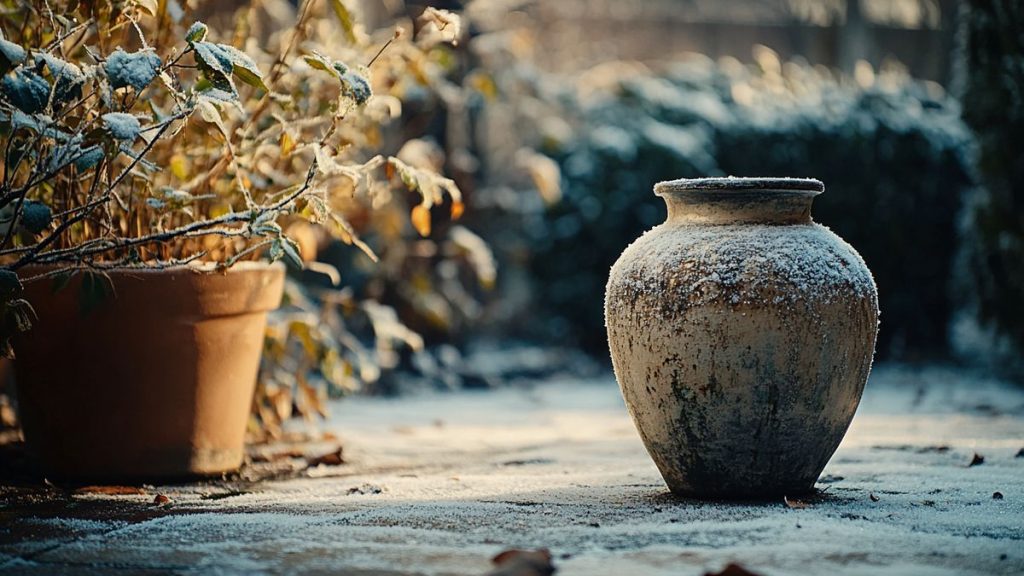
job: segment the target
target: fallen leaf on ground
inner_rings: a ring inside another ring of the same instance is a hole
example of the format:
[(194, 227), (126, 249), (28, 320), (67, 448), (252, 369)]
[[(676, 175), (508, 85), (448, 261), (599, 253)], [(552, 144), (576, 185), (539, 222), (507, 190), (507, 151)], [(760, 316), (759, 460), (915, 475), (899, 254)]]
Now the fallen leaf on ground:
[(704, 576), (760, 576), (760, 575), (747, 569), (743, 566), (737, 563), (730, 563), (724, 567), (720, 572), (706, 572)]
[(147, 492), (143, 488), (130, 486), (85, 486), (76, 489), (72, 492), (75, 494), (89, 494), (112, 495), (147, 495)]
[(307, 462), (309, 467), (315, 467), (320, 465), (333, 466), (337, 466), (342, 464), (345, 462), (343, 456), (343, 448), (340, 446), (332, 451), (322, 455), (308, 459)]
[(153, 500), (153, 504), (159, 506), (170, 505), (173, 501), (171, 498), (163, 494), (157, 494)]
[(508, 549), (491, 558), (495, 568), (488, 572), (486, 576), (550, 576), (557, 570), (551, 562), (552, 558), (550, 551), (543, 548), (535, 550)]
[(304, 452), (297, 448), (292, 448), (286, 450), (274, 452), (263, 452), (255, 453), (250, 456), (250, 460), (255, 463), (260, 463), (275, 462), (287, 459), (292, 459), (305, 458), (306, 456)]
[(869, 499), (873, 502), (877, 502), (881, 499), (880, 498), (872, 493), (870, 494), (869, 495)]
[(983, 464), (985, 460), (984, 456), (975, 452), (972, 458), (967, 467), (971, 467)]
[(790, 499), (784, 496), (783, 500), (786, 506), (791, 509), (801, 509), (808, 508), (809, 504), (805, 502), (798, 500), (794, 499)]

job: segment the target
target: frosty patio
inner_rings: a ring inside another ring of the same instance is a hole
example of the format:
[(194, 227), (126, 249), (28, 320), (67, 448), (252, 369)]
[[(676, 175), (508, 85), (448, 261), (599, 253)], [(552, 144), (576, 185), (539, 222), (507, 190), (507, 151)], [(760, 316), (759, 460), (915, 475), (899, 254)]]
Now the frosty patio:
[[(697, 502), (672, 498), (639, 441), (610, 376), (597, 382), (556, 381), (483, 393), (442, 394), (395, 399), (355, 398), (336, 404), (327, 429), (341, 436), (346, 464), (310, 468), (301, 478), (262, 482), (230, 481), (146, 488), (145, 493), (118, 495), (10, 486), (1, 487), (0, 572), (14, 574), (50, 574), (73, 568), (76, 572), (195, 573), (483, 574), (489, 570), (489, 557), (509, 547), (549, 547), (559, 574), (700, 574), (736, 562), (760, 574), (836, 573), (1017, 574), (1024, 568), (1024, 389), (956, 370), (883, 365), (876, 367), (852, 427), (811, 498), (750, 504)], [(164, 506), (153, 505), (157, 493), (172, 499)]]

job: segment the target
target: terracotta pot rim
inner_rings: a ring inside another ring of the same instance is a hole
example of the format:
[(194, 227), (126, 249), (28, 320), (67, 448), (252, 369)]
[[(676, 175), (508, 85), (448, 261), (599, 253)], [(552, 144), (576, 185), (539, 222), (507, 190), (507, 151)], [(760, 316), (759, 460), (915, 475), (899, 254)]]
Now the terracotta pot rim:
[(684, 178), (659, 182), (654, 187), (655, 195), (662, 196), (680, 193), (737, 192), (764, 192), (811, 197), (816, 196), (824, 191), (824, 184), (819, 180), (811, 178), (765, 177), (715, 177), (711, 178)]
[[(285, 267), (284, 262), (246, 261), (236, 263), (230, 267), (223, 270), (216, 270), (217, 263), (211, 262), (196, 262), (163, 268), (131, 267), (125, 267), (102, 271), (113, 276), (136, 276), (149, 275), (156, 276), (184, 272), (206, 275), (218, 274), (222, 275), (247, 272), (256, 272)], [(52, 263), (28, 264), (18, 271), (29, 271), (33, 270), (44, 272), (62, 267), (61, 265)], [(75, 269), (75, 273), (86, 272), (88, 268)]]

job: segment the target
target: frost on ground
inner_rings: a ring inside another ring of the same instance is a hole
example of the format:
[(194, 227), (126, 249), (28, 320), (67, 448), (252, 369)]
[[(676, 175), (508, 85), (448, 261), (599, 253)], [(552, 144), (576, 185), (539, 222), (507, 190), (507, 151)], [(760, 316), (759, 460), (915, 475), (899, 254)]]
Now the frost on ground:
[[(761, 574), (1020, 574), (1024, 569), (1024, 454), (1024, 389), (945, 368), (916, 369), (884, 365), (876, 368), (853, 426), (818, 485), (821, 495), (787, 503), (709, 503), (671, 498), (632, 427), (612, 380), (543, 382), (533, 387), (385, 399), (359, 398), (338, 402), (326, 427), (344, 439), (346, 465), (311, 469), (310, 477), (258, 484), (241, 490), (226, 484), (163, 486), (150, 489), (150, 495), (79, 495), (57, 506), (7, 498), (8, 489), (0, 489), (0, 572), (7, 574), (95, 573), (115, 569), (160, 573), (483, 574), (492, 555), (506, 548), (550, 547), (560, 574), (702, 574), (734, 560)], [(170, 506), (153, 507), (153, 491), (172, 497)], [(227, 496), (209, 500), (211, 490)]]

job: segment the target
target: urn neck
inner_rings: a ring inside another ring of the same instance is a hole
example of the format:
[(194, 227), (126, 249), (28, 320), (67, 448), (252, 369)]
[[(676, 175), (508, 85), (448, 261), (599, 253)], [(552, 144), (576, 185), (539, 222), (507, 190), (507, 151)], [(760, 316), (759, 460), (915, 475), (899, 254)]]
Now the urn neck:
[(814, 197), (823, 192), (824, 186), (819, 180), (787, 178), (703, 178), (699, 179), (682, 179), (657, 183), (654, 189), (655, 194), (662, 197), (668, 207), (668, 222), (702, 224), (798, 224), (811, 222), (811, 207)]

